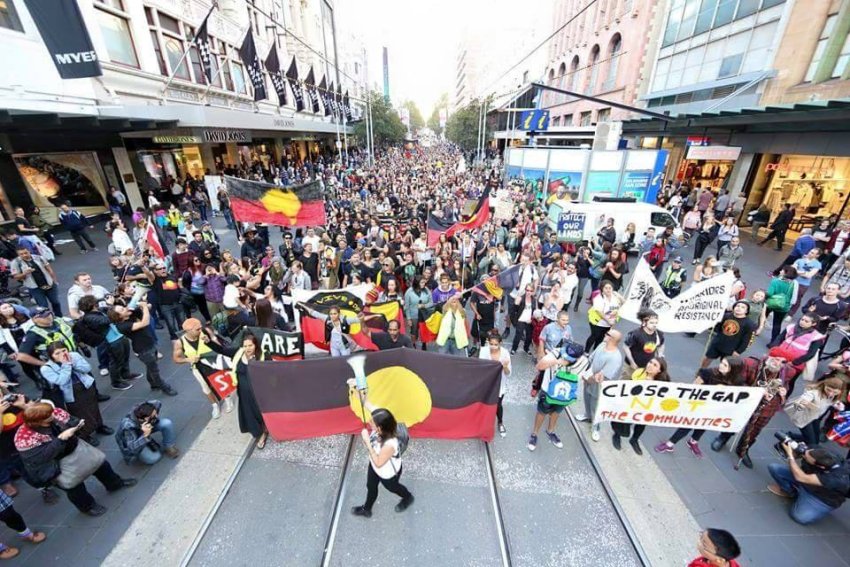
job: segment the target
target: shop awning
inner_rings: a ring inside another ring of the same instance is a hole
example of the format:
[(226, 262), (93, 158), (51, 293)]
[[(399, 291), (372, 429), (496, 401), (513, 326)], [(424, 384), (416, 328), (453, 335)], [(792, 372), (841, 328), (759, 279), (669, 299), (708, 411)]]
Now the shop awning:
[(725, 133), (771, 134), (776, 133), (837, 132), (850, 131), (850, 98), (834, 100), (772, 105), (739, 109), (734, 111), (724, 110), (694, 114), (671, 115), (672, 120), (664, 120), (653, 118), (642, 118), (623, 122), (623, 135), (670, 136), (688, 136)]
[(0, 131), (7, 133), (22, 132), (29, 132), (33, 130), (58, 132), (71, 130), (77, 133), (84, 132), (123, 132), (141, 130), (156, 130), (174, 128), (179, 124), (177, 120), (156, 120), (121, 118), (104, 118), (95, 116), (75, 115), (65, 115), (57, 113), (27, 112), (18, 112), (7, 110), (0, 110)]

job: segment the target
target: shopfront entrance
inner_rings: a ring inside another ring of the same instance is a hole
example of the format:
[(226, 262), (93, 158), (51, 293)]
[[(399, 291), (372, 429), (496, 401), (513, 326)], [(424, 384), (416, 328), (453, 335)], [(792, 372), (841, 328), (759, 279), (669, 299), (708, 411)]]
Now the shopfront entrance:
[(741, 148), (724, 146), (689, 146), (684, 158), (680, 163), (675, 176), (676, 180), (686, 184), (690, 187), (700, 186), (711, 188), (715, 193), (726, 186), (730, 174), (741, 152)]

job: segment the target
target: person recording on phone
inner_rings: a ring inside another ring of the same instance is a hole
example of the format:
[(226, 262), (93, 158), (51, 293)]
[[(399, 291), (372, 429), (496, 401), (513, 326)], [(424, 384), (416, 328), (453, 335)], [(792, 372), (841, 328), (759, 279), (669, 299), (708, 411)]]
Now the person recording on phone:
[[(179, 451), (175, 444), (176, 435), (172, 421), (167, 418), (161, 417), (162, 403), (158, 400), (149, 400), (135, 406), (132, 411), (123, 418), (119, 426), (115, 438), (123, 457), (128, 464), (137, 461), (147, 465), (153, 465), (162, 459), (163, 454), (173, 459), (179, 457)], [(161, 444), (153, 438), (153, 433), (160, 433), (162, 440)]]
[(48, 360), (40, 369), (43, 378), (61, 391), (68, 412), (86, 424), (79, 429), (79, 436), (95, 447), (101, 443), (94, 435), (95, 431), (102, 435), (111, 435), (114, 431), (105, 425), (99, 409), (94, 379), (91, 375), (91, 365), (81, 354), (69, 351), (64, 342), (53, 342), (48, 345), (46, 352)]
[[(826, 449), (820, 448), (809, 449), (803, 444), (797, 444), (786, 435), (780, 445), (787, 456), (787, 464), (771, 463), (767, 469), (775, 482), (768, 485), (768, 490), (777, 496), (794, 500), (788, 512), (794, 521), (804, 525), (813, 523), (823, 518), (842, 505), (850, 488), (850, 474), (847, 463)], [(797, 457), (802, 461), (797, 464)]]
[(381, 483), (389, 491), (401, 497), (401, 501), (395, 507), (395, 512), (402, 512), (413, 503), (414, 497), (406, 487), (399, 482), (403, 471), (398, 436), (398, 424), (392, 413), (388, 409), (374, 407), (367, 399), (365, 389), (358, 390), (355, 379), (351, 379), (348, 382), (351, 395), (359, 395), (363, 407), (370, 415), (371, 434), (365, 426), (361, 432), (361, 439), (368, 452), (370, 464), (367, 475), (367, 496), (365, 504), (351, 508), (354, 515), (370, 518), (372, 514), (372, 508), (378, 496), (378, 487)]

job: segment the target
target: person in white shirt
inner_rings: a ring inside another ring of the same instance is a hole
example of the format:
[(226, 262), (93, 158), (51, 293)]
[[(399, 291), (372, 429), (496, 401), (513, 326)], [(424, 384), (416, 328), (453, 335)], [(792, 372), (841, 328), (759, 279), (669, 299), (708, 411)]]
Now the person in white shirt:
[(79, 301), (83, 296), (88, 295), (92, 296), (104, 305), (111, 294), (105, 287), (93, 284), (91, 275), (86, 272), (78, 272), (74, 278), (74, 283), (69, 289), (67, 293), (67, 298), (70, 316), (75, 319), (82, 317), (83, 313), (78, 310), (78, 305)]
[(506, 391), (507, 379), (510, 375), (512, 370), (511, 363), (511, 356), (507, 349), (501, 346), (502, 340), (500, 333), (495, 329), (491, 329), (487, 336), (488, 348), (482, 348), (479, 352), (479, 359), (492, 360), (498, 362), (502, 365), (502, 369), (498, 401), (496, 413), (498, 430), (501, 437), (506, 437), (506, 428), (503, 423), (503, 401)]
[(119, 255), (123, 255), (126, 251), (134, 249), (134, 245), (121, 221), (114, 221), (110, 222), (112, 241), (115, 251)]
[(302, 239), (302, 247), (306, 247), (307, 243), (312, 245), (312, 250), (317, 252), (321, 250), (319, 246), (321, 240), (316, 234), (314, 228), (308, 228), (306, 235)]

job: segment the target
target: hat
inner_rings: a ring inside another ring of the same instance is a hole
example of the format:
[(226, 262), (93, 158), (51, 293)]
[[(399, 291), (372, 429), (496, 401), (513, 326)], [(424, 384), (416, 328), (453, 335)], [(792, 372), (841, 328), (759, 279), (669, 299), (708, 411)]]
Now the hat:
[(49, 315), (53, 315), (52, 310), (48, 307), (36, 307), (32, 312), (32, 318), (41, 317), (45, 317)]
[(246, 234), (253, 232), (257, 232), (257, 231), (254, 225), (249, 225), (244, 228), (243, 232)]
[(563, 346), (561, 350), (562, 356), (571, 362), (575, 362), (577, 359), (583, 355), (585, 350), (583, 346), (577, 343), (571, 341), (567, 341)]
[(681, 256), (676, 256), (671, 259), (671, 262), (678, 263), (682, 263), (682, 261), (683, 261)]
[(182, 327), (183, 331), (188, 331), (199, 326), (202, 326), (202, 323), (196, 318), (188, 318), (183, 322)]

